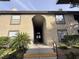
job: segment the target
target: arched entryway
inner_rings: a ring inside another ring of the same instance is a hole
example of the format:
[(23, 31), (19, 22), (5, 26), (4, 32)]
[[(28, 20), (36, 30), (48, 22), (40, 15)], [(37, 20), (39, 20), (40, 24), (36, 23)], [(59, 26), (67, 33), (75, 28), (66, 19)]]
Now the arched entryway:
[(45, 20), (45, 18), (43, 16), (39, 15), (35, 15), (32, 19), (34, 31), (34, 44), (43, 43), (44, 43), (43, 36), (43, 28)]

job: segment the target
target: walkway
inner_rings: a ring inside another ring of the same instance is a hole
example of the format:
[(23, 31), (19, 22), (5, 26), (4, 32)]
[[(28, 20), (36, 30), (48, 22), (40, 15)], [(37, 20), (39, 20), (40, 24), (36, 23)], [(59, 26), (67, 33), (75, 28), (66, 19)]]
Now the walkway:
[(57, 59), (56, 54), (53, 50), (51, 46), (49, 46), (38, 44), (39, 45), (34, 45), (34, 47), (30, 48), (26, 53), (24, 56), (24, 59)]

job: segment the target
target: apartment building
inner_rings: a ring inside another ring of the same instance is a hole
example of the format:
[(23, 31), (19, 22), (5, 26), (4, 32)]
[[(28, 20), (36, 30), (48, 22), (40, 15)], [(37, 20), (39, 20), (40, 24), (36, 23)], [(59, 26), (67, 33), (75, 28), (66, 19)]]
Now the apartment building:
[(75, 35), (79, 34), (78, 21), (79, 23), (79, 12), (75, 11), (0, 11), (0, 36), (10, 36), (8, 37), (17, 36), (15, 35), (19, 32), (23, 32), (26, 33), (30, 36), (31, 42), (31, 44), (40, 44), (38, 43), (42, 44), (46, 44), (50, 45), (54, 42), (58, 43), (61, 42), (61, 41), (64, 37), (64, 35), (72, 35), (77, 34)]

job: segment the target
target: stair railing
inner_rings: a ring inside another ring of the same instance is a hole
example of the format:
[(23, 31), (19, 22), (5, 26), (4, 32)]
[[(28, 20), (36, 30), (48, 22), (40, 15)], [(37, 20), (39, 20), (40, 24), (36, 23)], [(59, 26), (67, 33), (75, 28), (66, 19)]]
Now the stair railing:
[(53, 42), (53, 51), (56, 52), (57, 59), (58, 59), (58, 51), (57, 44), (54, 40)]

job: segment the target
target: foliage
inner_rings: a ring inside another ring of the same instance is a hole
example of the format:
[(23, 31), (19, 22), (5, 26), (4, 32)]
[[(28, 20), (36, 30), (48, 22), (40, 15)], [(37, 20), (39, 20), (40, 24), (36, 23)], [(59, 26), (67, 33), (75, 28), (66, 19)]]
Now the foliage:
[(79, 50), (79, 45), (72, 45), (73, 48), (78, 48)]
[[(29, 39), (29, 36), (27, 35), (27, 33), (18, 33), (17, 36), (13, 37), (13, 38), (9, 38), (9, 37), (0, 37), (0, 46), (7, 45), (7, 44), (9, 45), (9, 48), (4, 49), (2, 48), (0, 49), (0, 57), (2, 57), (3, 59), (11, 59), (14, 58), (14, 59), (18, 59), (19, 58), (20, 59), (21, 58), (22, 59), (23, 55), (25, 51), (24, 50), (26, 50), (28, 48), (28, 44), (30, 44), (30, 39)], [(21, 55), (21, 56), (20, 56)], [(19, 56), (20, 56), (20, 57)]]
[(0, 56), (2, 59), (15, 59), (15, 56), (14, 58), (16, 51), (17, 50), (12, 50), (10, 47), (9, 49), (5, 49), (1, 55)]
[(76, 55), (72, 52), (69, 52), (69, 54), (64, 54), (66, 55), (66, 59), (76, 59)]
[(6, 49), (0, 49), (0, 58), (1, 56), (5, 50)]
[(79, 4), (77, 3), (73, 3), (75, 4), (70, 4), (70, 8), (79, 7)]
[(66, 44), (62, 43), (60, 43), (59, 46), (60, 49), (68, 49), (68, 46)]
[(28, 44), (30, 44), (30, 40), (28, 35), (25, 33), (18, 33), (17, 35), (13, 40), (10, 45), (11, 48), (15, 49), (19, 49), (28, 48)]
[(4, 47), (8, 45), (7, 44), (9, 43), (9, 37), (0, 37), (0, 47)]
[(65, 34), (64, 39), (62, 42), (69, 46), (71, 46), (79, 43), (79, 35), (66, 35)]
[(15, 52), (17, 50), (12, 50), (11, 48), (7, 48), (6, 50), (5, 48), (3, 52), (0, 56), (1, 57), (5, 57), (3, 56), (9, 55)]

